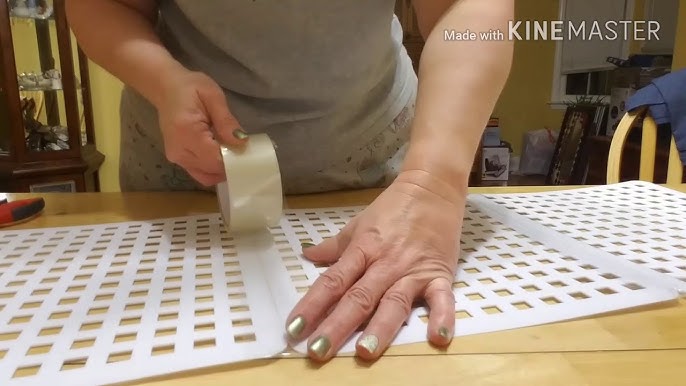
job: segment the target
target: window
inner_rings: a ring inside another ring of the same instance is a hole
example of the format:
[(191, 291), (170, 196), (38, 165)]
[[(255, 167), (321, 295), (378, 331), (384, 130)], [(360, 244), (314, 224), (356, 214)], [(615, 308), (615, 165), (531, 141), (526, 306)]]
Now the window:
[[(560, 13), (559, 20), (563, 21), (564, 28), (563, 39), (556, 41), (556, 50), (553, 75), (552, 105), (562, 105), (566, 102), (575, 100), (578, 96), (597, 96), (604, 97), (610, 95), (610, 73), (615, 66), (607, 62), (607, 57), (615, 57), (624, 58), (628, 57), (630, 41), (619, 36), (615, 38), (609, 37), (603, 28), (606, 22), (611, 21), (634, 20), (634, 0), (560, 0)], [(604, 38), (591, 37), (590, 32), (595, 24), (600, 25)], [(578, 29), (570, 30), (570, 25), (574, 26)], [(579, 30), (583, 24), (584, 30)], [(616, 29), (621, 31), (621, 26)]]

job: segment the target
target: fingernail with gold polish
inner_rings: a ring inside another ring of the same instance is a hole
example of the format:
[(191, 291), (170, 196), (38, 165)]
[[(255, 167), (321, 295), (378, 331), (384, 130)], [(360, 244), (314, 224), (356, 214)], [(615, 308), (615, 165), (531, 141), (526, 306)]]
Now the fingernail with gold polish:
[(372, 354), (377, 350), (378, 346), (378, 338), (374, 335), (368, 335), (364, 337), (359, 341), (358, 345), (363, 348), (371, 354)]
[(233, 131), (233, 135), (238, 139), (242, 140), (248, 138), (248, 134), (244, 131), (242, 129), (238, 128)]
[(319, 336), (309, 347), (310, 352), (314, 353), (318, 358), (322, 358), (326, 355), (329, 350), (331, 346), (329, 339), (324, 336)]
[(303, 317), (302, 316), (298, 316), (289, 324), (287, 328), (287, 332), (291, 338), (298, 338), (300, 334), (301, 334), (305, 327), (305, 321)]
[(444, 327), (440, 327), (438, 332), (440, 336), (448, 340), (450, 340), (452, 337), (450, 335), (448, 328)]

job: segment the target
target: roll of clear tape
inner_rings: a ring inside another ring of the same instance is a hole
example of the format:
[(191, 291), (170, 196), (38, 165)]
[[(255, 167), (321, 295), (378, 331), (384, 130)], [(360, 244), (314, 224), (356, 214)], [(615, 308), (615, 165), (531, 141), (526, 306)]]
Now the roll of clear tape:
[(270, 138), (265, 134), (250, 135), (246, 144), (238, 148), (221, 147), (221, 151), (226, 175), (226, 181), (218, 184), (216, 188), (221, 213), (227, 230), (231, 232), (254, 232), (278, 225), (283, 213), (283, 196), (281, 175), (274, 145)]

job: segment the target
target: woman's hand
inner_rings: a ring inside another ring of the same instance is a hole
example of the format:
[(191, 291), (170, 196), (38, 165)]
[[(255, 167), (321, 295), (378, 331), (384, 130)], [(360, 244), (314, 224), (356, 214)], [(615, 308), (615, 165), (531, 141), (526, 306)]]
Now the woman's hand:
[(319, 277), (308, 292), (292, 311), (287, 321), (286, 330), (293, 341), (308, 338), (309, 355), (312, 359), (323, 361), (329, 360), (362, 324), (368, 323), (356, 345), (357, 354), (364, 359), (371, 360), (378, 358), (389, 345), (409, 315), (414, 302), (423, 298), (429, 307), (428, 338), (435, 345), (444, 346), (450, 343), (454, 331), (455, 309), (452, 285), (457, 266), (460, 234), (462, 225), (466, 192), (461, 192), (421, 171), (405, 171), (371, 204), (349, 222), (336, 236), (303, 250), (304, 255), (314, 262), (335, 263)]
[(226, 179), (219, 145), (242, 145), (247, 138), (247, 134), (241, 130), (239, 124), (228, 108), (223, 91), (213, 80), (203, 73), (184, 70), (165, 77), (169, 80), (165, 83), (164, 96), (160, 98), (157, 106), (167, 159), (183, 168), (196, 180), (206, 186), (216, 185)]

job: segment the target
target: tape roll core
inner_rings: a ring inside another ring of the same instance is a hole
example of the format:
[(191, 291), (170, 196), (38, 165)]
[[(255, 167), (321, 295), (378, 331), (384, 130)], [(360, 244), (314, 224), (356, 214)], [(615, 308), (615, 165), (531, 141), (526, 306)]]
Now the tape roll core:
[(250, 136), (245, 145), (240, 148), (229, 148), (222, 146), (221, 151), (227, 180), (217, 185), (216, 189), (221, 213), (226, 227), (230, 232), (250, 232), (260, 230), (278, 225), (283, 212), (283, 194), (280, 170), (273, 142), (266, 134), (255, 134)]

